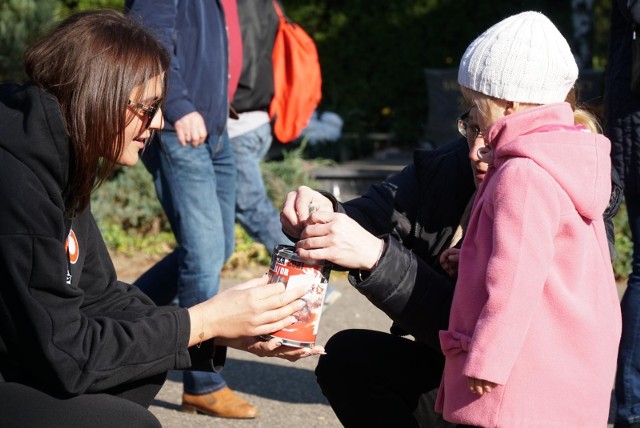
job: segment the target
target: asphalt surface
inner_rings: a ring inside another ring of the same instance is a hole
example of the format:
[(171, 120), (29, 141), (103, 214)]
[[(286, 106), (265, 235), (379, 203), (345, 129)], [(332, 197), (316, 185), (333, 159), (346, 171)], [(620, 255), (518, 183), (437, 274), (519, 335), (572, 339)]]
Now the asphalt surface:
[[(214, 427), (218, 428), (237, 427), (249, 428), (258, 427), (278, 428), (309, 427), (337, 427), (341, 426), (315, 381), (314, 369), (317, 363), (317, 357), (310, 357), (294, 363), (275, 358), (260, 358), (245, 352), (229, 349), (226, 364), (222, 374), (232, 390), (259, 408), (259, 416), (253, 420), (237, 420), (217, 418), (203, 415), (190, 415), (180, 411), (182, 388), (180, 371), (171, 372), (167, 381), (150, 408), (165, 428)], [(371, 304), (348, 284), (344, 273), (332, 274), (330, 281), (333, 287), (343, 294), (322, 316), (318, 337), (318, 343), (325, 343), (335, 332), (349, 328), (365, 328), (387, 331), (391, 323), (387, 316)], [(225, 279), (221, 284), (222, 290), (240, 281)]]
[[(222, 374), (232, 390), (259, 408), (258, 418), (251, 420), (234, 420), (187, 414), (180, 411), (182, 388), (180, 371), (171, 372), (167, 381), (150, 408), (165, 428), (203, 428), (207, 427), (226, 428), (255, 428), (342, 427), (315, 381), (314, 369), (317, 363), (317, 357), (310, 357), (294, 363), (275, 358), (260, 358), (245, 352), (229, 348), (227, 362)], [(333, 274), (329, 282), (343, 295), (322, 315), (317, 343), (325, 343), (335, 332), (349, 328), (365, 328), (387, 332), (391, 323), (387, 316), (371, 304), (360, 294), (348, 284), (344, 273)], [(222, 290), (241, 281), (234, 279), (222, 279), (221, 286)], [(624, 285), (619, 283), (618, 289), (620, 297), (624, 291)]]

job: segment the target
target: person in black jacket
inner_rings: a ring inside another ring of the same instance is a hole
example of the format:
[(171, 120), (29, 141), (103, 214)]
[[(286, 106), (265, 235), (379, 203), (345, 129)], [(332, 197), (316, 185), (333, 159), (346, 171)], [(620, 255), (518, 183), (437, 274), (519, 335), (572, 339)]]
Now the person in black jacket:
[(154, 130), (162, 129), (162, 103), (165, 91), (165, 73), (169, 65), (169, 54), (146, 30), (119, 12), (105, 10), (83, 12), (69, 17), (26, 52), (24, 61), (29, 83), (0, 85), (0, 255), (0, 423), (3, 427), (78, 426), (160, 426), (156, 418), (146, 409), (160, 389), (169, 369), (221, 370), (228, 345), (263, 356), (278, 356), (291, 360), (322, 351), (321, 347), (308, 350), (279, 347), (279, 340), (261, 341), (257, 337), (296, 322), (292, 314), (303, 306), (302, 289), (284, 291), (284, 284), (266, 284), (266, 279), (249, 281), (190, 308), (158, 307), (136, 287), (119, 281), (90, 208), (91, 190), (108, 177), (117, 164), (134, 165)]
[(612, 143), (612, 167), (621, 177), (624, 188), (624, 196), (633, 245), (632, 270), (628, 278), (627, 287), (621, 302), (622, 320), (622, 334), (618, 357), (618, 365), (615, 386), (615, 428), (640, 427), (640, 330), (640, 93), (631, 91), (632, 73), (632, 43), (638, 43), (638, 31), (637, 27), (640, 23), (640, 1), (632, 0), (617, 0), (612, 3), (609, 50), (605, 79), (605, 133)]

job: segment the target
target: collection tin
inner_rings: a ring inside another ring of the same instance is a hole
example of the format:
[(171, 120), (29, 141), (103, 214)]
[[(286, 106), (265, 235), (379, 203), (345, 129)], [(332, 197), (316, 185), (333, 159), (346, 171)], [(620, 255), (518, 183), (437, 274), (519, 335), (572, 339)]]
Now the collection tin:
[(301, 298), (306, 302), (306, 306), (294, 314), (299, 321), (281, 330), (273, 333), (269, 336), (282, 339), (284, 345), (295, 347), (309, 347), (315, 344), (322, 312), (322, 308), (327, 287), (331, 268), (329, 264), (323, 261), (304, 259), (296, 255), (294, 246), (278, 245), (273, 249), (269, 273), (269, 283), (283, 282), (287, 288), (292, 287), (311, 287), (310, 291)]

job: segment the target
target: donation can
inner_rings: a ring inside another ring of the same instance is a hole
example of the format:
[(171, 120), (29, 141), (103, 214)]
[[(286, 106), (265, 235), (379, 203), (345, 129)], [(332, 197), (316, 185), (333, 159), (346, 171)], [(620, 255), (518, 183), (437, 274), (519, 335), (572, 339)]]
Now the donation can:
[(329, 262), (304, 259), (296, 255), (294, 246), (284, 245), (279, 245), (274, 248), (271, 259), (268, 282), (272, 283), (283, 282), (286, 288), (293, 287), (311, 287), (309, 291), (301, 298), (307, 305), (293, 314), (299, 321), (279, 331), (273, 333), (269, 336), (282, 339), (284, 345), (295, 347), (307, 347), (314, 346), (316, 339), (331, 268)]

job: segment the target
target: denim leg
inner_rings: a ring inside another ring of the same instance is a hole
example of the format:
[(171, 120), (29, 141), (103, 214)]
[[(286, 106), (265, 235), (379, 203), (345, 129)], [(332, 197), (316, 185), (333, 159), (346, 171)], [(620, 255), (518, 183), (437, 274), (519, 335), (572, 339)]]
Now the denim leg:
[(270, 252), (276, 244), (287, 244), (291, 243), (282, 232), (279, 213), (273, 205), (267, 194), (264, 183), (260, 166), (260, 162), (270, 147), (272, 140), (270, 124), (267, 123), (251, 131), (237, 136), (232, 139), (232, 143), (237, 165), (236, 210), (236, 219), (248, 233), (251, 238), (263, 244)]
[[(197, 147), (180, 146), (175, 133), (165, 131), (162, 135), (162, 147), (156, 145), (154, 152), (145, 153), (145, 164), (152, 173), (160, 201), (167, 215), (178, 244), (178, 249), (147, 273), (137, 282), (146, 289), (152, 288), (147, 284), (162, 288), (161, 284), (174, 281), (177, 261), (177, 293), (180, 306), (190, 307), (217, 294), (222, 266), (233, 250), (233, 226), (224, 216), (233, 218), (233, 197), (229, 198), (229, 193), (234, 194), (235, 177), (233, 155), (226, 137), (210, 135), (204, 144)], [(226, 384), (221, 376), (215, 373), (184, 371), (184, 388), (186, 393), (203, 394), (223, 388)], [(216, 165), (220, 165), (220, 171), (216, 171)], [(157, 162), (155, 171), (153, 162)]]
[(234, 252), (235, 246), (235, 224), (237, 173), (236, 161), (231, 142), (225, 129), (212, 158), (216, 176), (217, 187), (216, 191), (222, 219), (224, 234), (225, 249), (224, 262), (228, 260)]
[(179, 254), (182, 249), (178, 248), (170, 253), (151, 267), (138, 278), (133, 284), (137, 286), (159, 306), (165, 306), (177, 303), (177, 298)]
[[(180, 247), (172, 252), (141, 275), (134, 283), (158, 305), (165, 305), (177, 303), (178, 265)], [(169, 189), (168, 172), (162, 163), (162, 145), (159, 134), (155, 134), (153, 142), (147, 146), (140, 157), (147, 171), (151, 174), (158, 197), (168, 218), (173, 219), (172, 205), (169, 196), (164, 194), (164, 188)]]
[(632, 271), (628, 279), (627, 287), (621, 303), (622, 317), (622, 334), (618, 358), (618, 368), (616, 376), (615, 391), (617, 406), (616, 423), (635, 423), (640, 422), (640, 195), (628, 189), (625, 193), (629, 224), (632, 232), (633, 250)]

